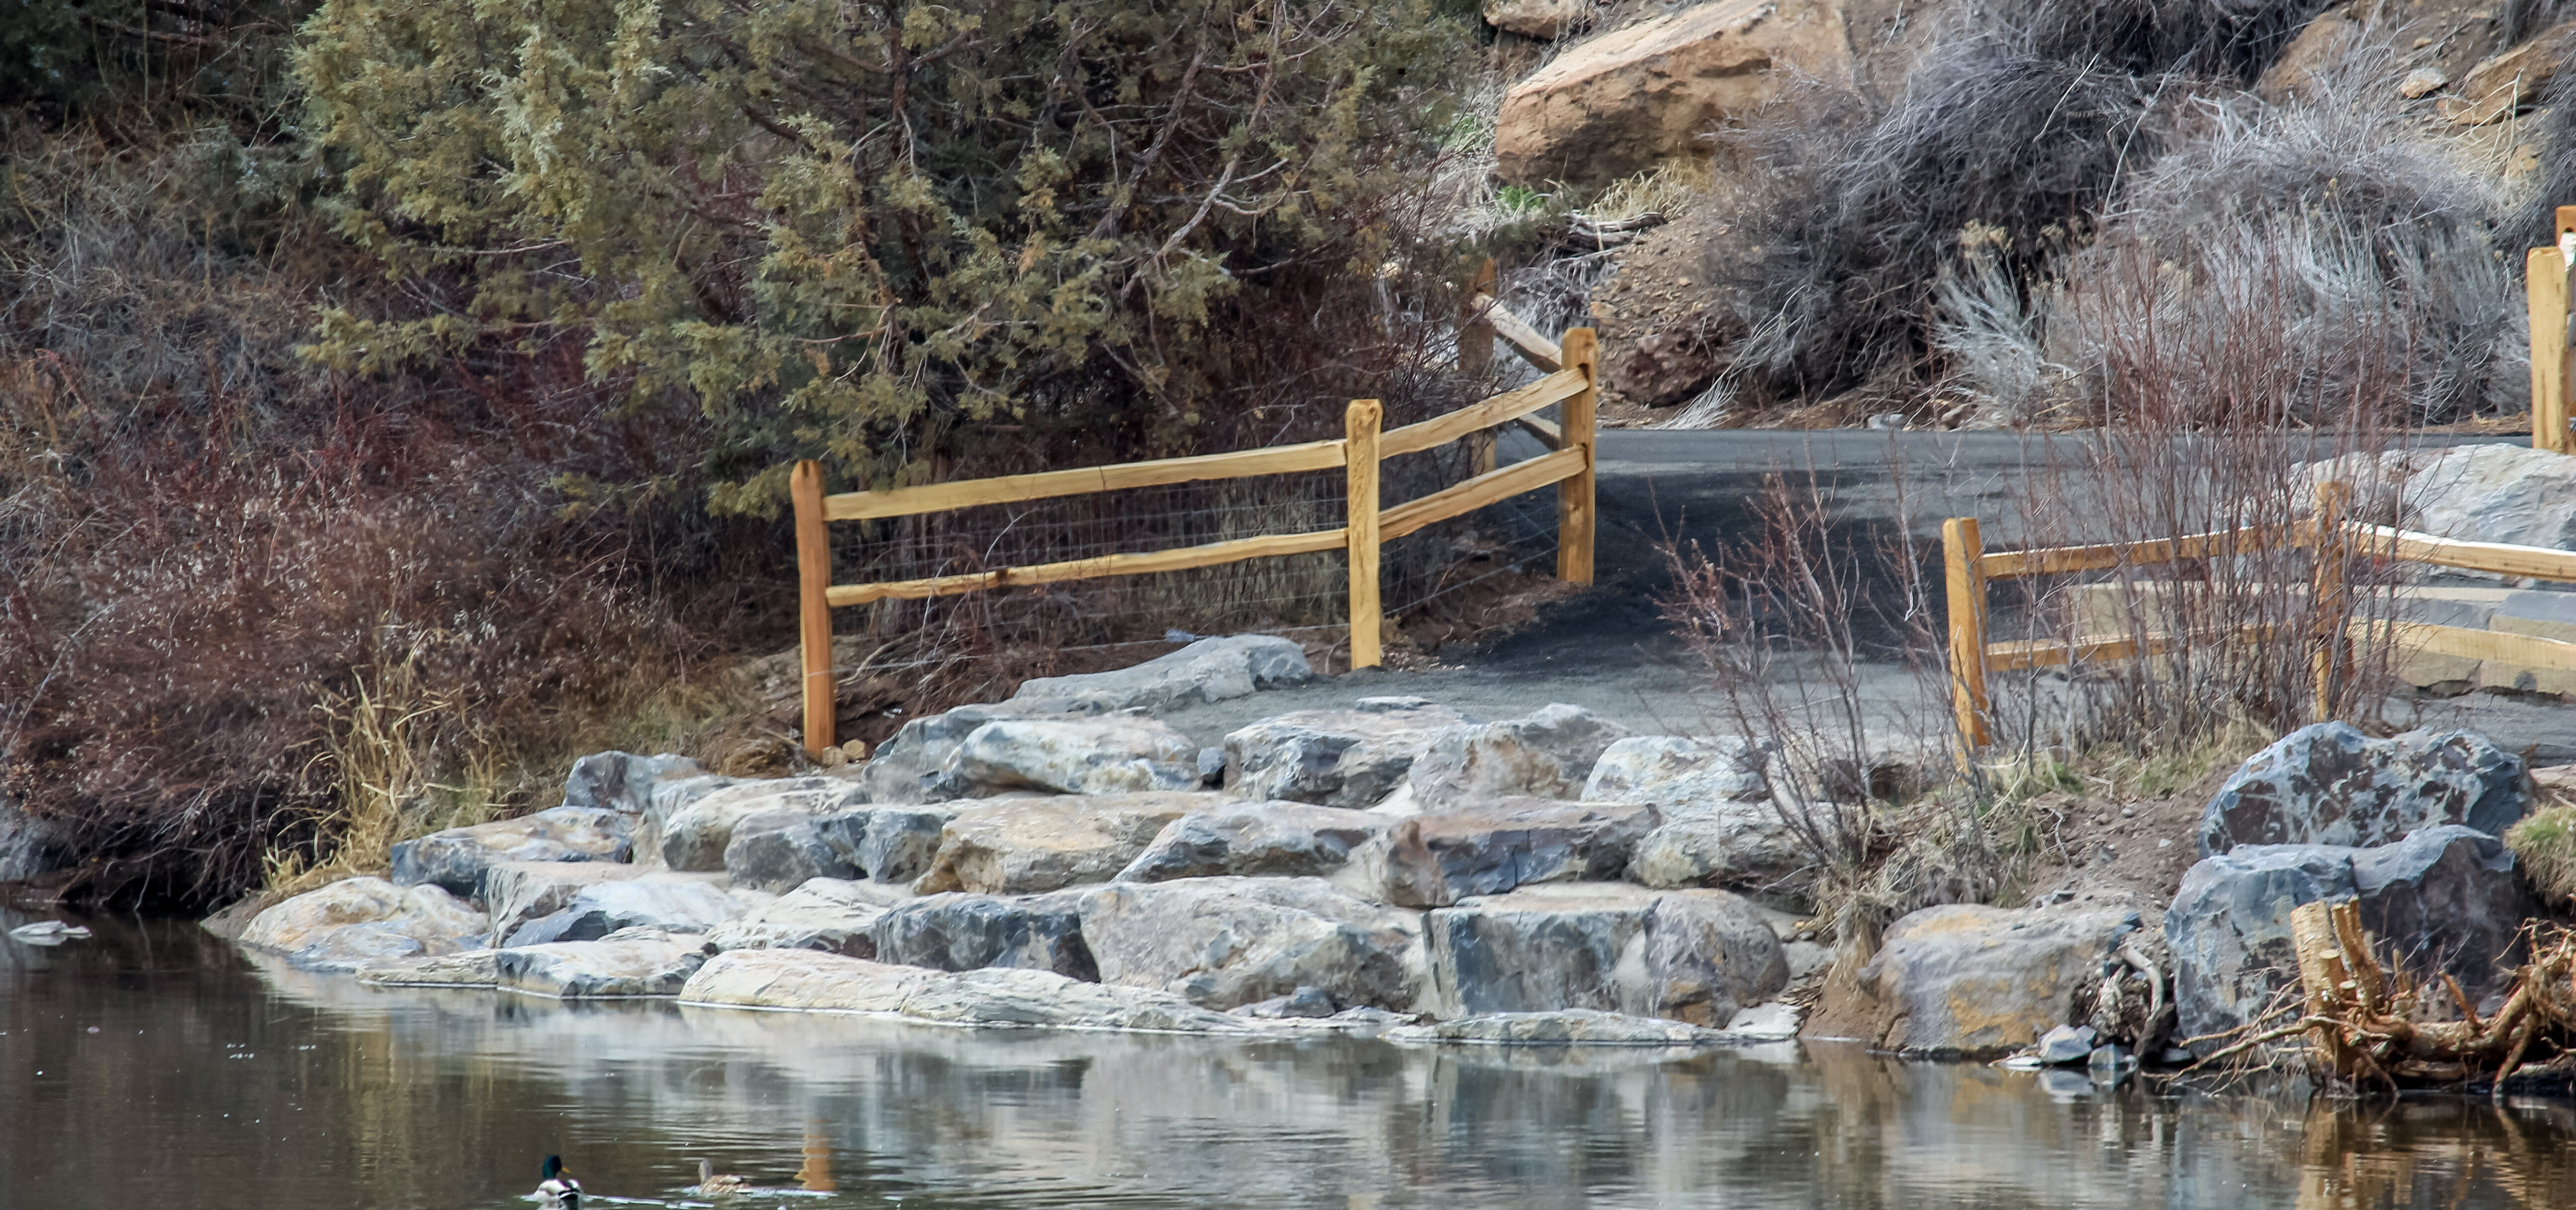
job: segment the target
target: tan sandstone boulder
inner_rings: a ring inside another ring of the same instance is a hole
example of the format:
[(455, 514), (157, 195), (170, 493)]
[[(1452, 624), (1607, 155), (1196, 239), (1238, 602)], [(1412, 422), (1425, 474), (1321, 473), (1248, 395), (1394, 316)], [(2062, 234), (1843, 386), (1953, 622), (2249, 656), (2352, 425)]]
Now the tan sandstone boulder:
[(1645, 169), (1662, 159), (1706, 151), (1697, 136), (1772, 99), (1793, 71), (1828, 79), (1849, 78), (1852, 54), (1836, 0), (1717, 0), (1587, 39), (1568, 49), (1506, 93), (1496, 126), (1497, 170), (1503, 179), (1605, 181)]

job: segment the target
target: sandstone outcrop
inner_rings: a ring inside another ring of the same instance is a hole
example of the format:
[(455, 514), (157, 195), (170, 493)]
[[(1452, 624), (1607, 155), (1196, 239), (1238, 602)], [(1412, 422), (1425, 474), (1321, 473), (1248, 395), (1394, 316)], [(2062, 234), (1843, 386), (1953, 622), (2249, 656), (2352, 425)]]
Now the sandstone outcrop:
[(2134, 913), (1952, 905), (1923, 909), (1897, 920), (1885, 933), (1877, 952), (1849, 984), (1827, 983), (1827, 998), (1806, 1028), (1809, 1037), (1855, 1038), (1880, 1049), (1925, 1056), (1992, 1057), (2023, 1050), (2076, 1015), (2078, 993), (2097, 985), (2118, 941), (2141, 925)]
[(1111, 879), (1143, 853), (1167, 824), (1193, 811), (1212, 808), (1225, 800), (1220, 795), (1204, 793), (1150, 793), (1146, 794), (1015, 799), (966, 807), (945, 825), (938, 850), (915, 888), (923, 893), (967, 891), (991, 894), (1032, 894)]

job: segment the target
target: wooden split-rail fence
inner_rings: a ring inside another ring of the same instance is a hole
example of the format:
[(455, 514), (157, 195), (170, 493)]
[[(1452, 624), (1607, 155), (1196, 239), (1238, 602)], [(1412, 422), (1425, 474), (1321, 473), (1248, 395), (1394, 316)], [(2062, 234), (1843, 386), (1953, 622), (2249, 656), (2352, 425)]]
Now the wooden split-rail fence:
[[(1558, 578), (1588, 584), (1594, 573), (1597, 356), (1594, 330), (1578, 327), (1554, 343), (1492, 303), (1490, 265), (1461, 321), (1461, 368), (1481, 373), (1495, 335), (1546, 374), (1534, 382), (1424, 422), (1383, 431), (1380, 400), (1353, 400), (1346, 407), (1344, 437), (1268, 448), (826, 496), (819, 463), (799, 462), (790, 473), (799, 575), (804, 744), (817, 755), (836, 740), (831, 609), (893, 599), (921, 599), (1000, 588), (1201, 568), (1255, 559), (1342, 550), (1348, 561), (1349, 658), (1354, 669), (1381, 663), (1380, 546), (1389, 541), (1532, 490), (1555, 485), (1559, 499)], [(921, 579), (834, 585), (828, 523), (886, 518), (1183, 483), (1332, 470), (1346, 473), (1346, 523), (1343, 527)], [(1391, 508), (1380, 501), (1380, 461), (1465, 440), (1475, 453), (1472, 478)], [(1528, 429), (1552, 452), (1497, 469), (1493, 434), (1508, 424)], [(1534, 413), (1559, 405), (1561, 423), (1551, 424)]]
[(2556, 243), (2528, 251), (2526, 265), (2533, 392), (2533, 444), (2537, 448), (2563, 453), (2576, 453), (2576, 431), (2571, 430), (2570, 392), (2576, 388), (2576, 334), (2570, 327), (2570, 269), (2576, 267), (2576, 206), (2560, 206), (2555, 212)]
[[(1989, 642), (1988, 586), (1994, 581), (2228, 557), (2284, 547), (2315, 549), (2314, 582), (2308, 586), (2318, 627), (2331, 630), (2346, 613), (2346, 561), (2355, 556), (2576, 584), (2576, 552), (2456, 539), (2351, 521), (2349, 485), (2320, 483), (2311, 515), (2305, 520), (2155, 540), (2022, 550), (1985, 551), (1976, 518), (1951, 518), (1943, 524), (1950, 668), (1956, 724), (1963, 744), (1972, 751), (1991, 742), (1988, 673), (2162, 655), (2195, 641), (2269, 641), (2282, 638), (2259, 624), (2234, 635), (2105, 635)], [(2576, 671), (2576, 643), (2526, 635), (2383, 618), (2353, 617), (2342, 623), (2344, 632), (2299, 636), (2315, 643), (2315, 709), (2318, 719), (2332, 717), (2350, 672), (2346, 639), (2362, 635), (2414, 652), (2506, 661), (2529, 667)]]

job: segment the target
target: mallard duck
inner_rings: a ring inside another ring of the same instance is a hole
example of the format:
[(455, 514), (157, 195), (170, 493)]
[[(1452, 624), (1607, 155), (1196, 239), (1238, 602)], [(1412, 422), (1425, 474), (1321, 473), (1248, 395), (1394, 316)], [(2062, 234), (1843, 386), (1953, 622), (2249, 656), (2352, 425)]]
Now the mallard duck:
[(698, 1164), (699, 1182), (692, 1192), (701, 1197), (722, 1197), (740, 1194), (748, 1191), (750, 1187), (745, 1179), (737, 1175), (718, 1175), (713, 1172), (711, 1161), (702, 1158)]
[(545, 1158), (541, 1170), (541, 1183), (535, 1192), (535, 1199), (541, 1210), (581, 1210), (582, 1192), (579, 1182), (564, 1169), (559, 1156), (550, 1155)]

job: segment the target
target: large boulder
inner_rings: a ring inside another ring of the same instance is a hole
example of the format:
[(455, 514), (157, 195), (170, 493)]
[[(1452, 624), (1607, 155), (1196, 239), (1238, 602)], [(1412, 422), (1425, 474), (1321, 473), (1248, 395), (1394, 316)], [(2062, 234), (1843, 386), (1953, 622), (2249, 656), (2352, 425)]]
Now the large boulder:
[(238, 939), (247, 946), (285, 956), (292, 965), (308, 970), (351, 971), (377, 960), (444, 955), (481, 947), (491, 927), (487, 916), (433, 884), (401, 887), (378, 877), (349, 878), (273, 905), (256, 915)]
[(368, 962), (356, 970), (356, 981), (362, 985), (386, 987), (461, 987), (490, 988), (497, 985), (497, 949), (472, 949), (441, 955), (383, 959)]
[(503, 945), (512, 948), (552, 943), (594, 940), (625, 929), (652, 928), (672, 934), (701, 934), (748, 912), (751, 906), (711, 881), (666, 872), (627, 880), (602, 882), (578, 890), (563, 909), (527, 922), (509, 935)]
[(1369, 901), (1320, 879), (1216, 876), (1152, 883), (1118, 883), (1080, 893), (1082, 932), (1104, 982), (1165, 989), (1206, 1008), (1229, 1009), (1316, 987), (1340, 1006), (1366, 1005), (1409, 1012), (1421, 995), (1424, 969), (1420, 916)]
[(814, 878), (849, 879), (859, 871), (818, 830), (818, 817), (803, 811), (769, 811), (740, 818), (734, 825), (724, 853), (724, 868), (732, 885), (774, 893), (788, 892)]
[(1524, 718), (1448, 728), (1436, 733), (1426, 750), (1411, 763), (1406, 780), (1418, 809), (1437, 809), (1511, 795), (1563, 799), (1576, 797), (1600, 757), (1615, 741), (1629, 737), (1626, 729), (1576, 705), (1550, 704)]
[(656, 790), (665, 782), (706, 775), (694, 759), (672, 754), (646, 756), (608, 750), (579, 758), (572, 766), (565, 785), (564, 807), (602, 809), (637, 816), (650, 809)]
[(1541, 40), (1554, 40), (1588, 26), (1596, 17), (1594, 0), (1485, 0), (1479, 8), (1486, 22), (1499, 30)]
[(1494, 131), (1498, 174), (1507, 181), (1567, 180), (1598, 183), (1646, 169), (1665, 159), (1707, 154), (1700, 135), (1755, 112), (1799, 74), (1840, 81), (1851, 74), (1851, 51), (1838, 4), (1831, 0), (1715, 0), (1590, 38), (1570, 46), (1506, 92)]
[(1361, 698), (1353, 708), (1294, 712), (1257, 722), (1227, 735), (1223, 742), (1225, 786), (1244, 798), (1288, 800), (1351, 808), (1371, 808), (1404, 784), (1412, 764), (1443, 729), (1473, 721), (1455, 711), (1416, 697)]
[(693, 974), (679, 994), (683, 1004), (808, 1011), (898, 1013), (913, 993), (941, 976), (941, 972), (805, 950), (737, 950), (715, 955)]
[(1474, 899), (1429, 913), (1427, 930), (1437, 1013), (1446, 1016), (1588, 1010), (1667, 1018), (1720, 1029), (1740, 1010), (1769, 999), (1785, 986), (1789, 975), (1781, 945), (1756, 906), (1721, 891), (1654, 891), (1623, 884), (1556, 884)]
[(948, 893), (929, 895), (892, 906), (872, 924), (875, 957), (884, 962), (947, 971), (999, 968), (1048, 970), (1075, 979), (1097, 981), (1100, 973), (1083, 931), (1078, 892), (1024, 896)]
[(626, 862), (631, 854), (632, 817), (611, 809), (566, 805), (514, 819), (449, 829), (393, 845), (390, 856), (391, 880), (398, 885), (437, 885), (460, 897), (482, 898), (485, 873), (499, 862)]
[(1949, 905), (1920, 910), (1899, 919), (1884, 933), (1878, 951), (1850, 982), (1828, 979), (1825, 1001), (1806, 1029), (1809, 1037), (1855, 1038), (1876, 1048), (1913, 1055), (1989, 1057), (2024, 1049), (2055, 1028), (2075, 1020), (2078, 992), (2098, 986), (2119, 942), (2140, 925), (2134, 912), (2039, 909), (2010, 910), (1979, 905)]
[(2227, 779), (2204, 812), (2199, 839), (2201, 856), (2227, 852), (2241, 845), (2317, 845), (2367, 847), (2391, 843), (2420, 828), (2461, 823), (2500, 838), (2530, 807), (2521, 761), (2473, 732), (2418, 730), (2385, 740), (2373, 739), (2346, 723), (2328, 722), (2299, 729), (2256, 754)]
[(908, 883), (927, 871), (936, 856), (944, 829), (963, 804), (895, 806), (848, 811), (817, 818), (814, 823), (824, 842), (848, 865), (874, 882)]
[(858, 775), (869, 801), (878, 804), (923, 804), (954, 796), (942, 792), (939, 780), (961, 743), (979, 727), (996, 720), (1018, 718), (1030, 713), (1008, 705), (965, 705), (943, 713), (909, 720), (879, 746)]
[(1199, 1008), (1169, 993), (1151, 989), (1087, 983), (1042, 970), (1014, 969), (950, 973), (802, 951), (731, 951), (708, 960), (679, 993), (684, 1003), (725, 1007), (899, 1014), (914, 1019), (969, 1026), (1136, 1030), (1232, 1034), (1254, 1033), (1262, 1027), (1253, 1022)]
[(1099, 714), (1134, 709), (1155, 711), (1240, 698), (1261, 690), (1304, 685), (1317, 677), (1299, 643), (1270, 635), (1248, 634), (1197, 640), (1179, 650), (1134, 666), (1107, 672), (1026, 680), (1004, 705), (1030, 713)]
[(532, 920), (563, 910), (582, 889), (605, 882), (638, 878), (657, 871), (626, 863), (503, 862), (491, 866), (484, 877), (484, 901), (491, 917), (493, 938), (504, 940)]
[(1628, 877), (1653, 887), (1716, 887), (1795, 899), (1798, 875), (1810, 864), (1812, 847), (1791, 822), (1798, 809), (1777, 801), (1767, 771), (1775, 757), (1765, 748), (1735, 737), (1712, 738), (1646, 736), (1623, 739), (1611, 745), (1597, 761), (1582, 793), (1586, 801), (1650, 803), (1659, 810), (1661, 826), (1640, 841)]
[(1559, 881), (1616, 879), (1629, 864), (1638, 842), (1655, 828), (1659, 819), (1653, 806), (1627, 803), (1578, 803), (1532, 798), (1504, 798), (1401, 819), (1390, 833), (1384, 896), (1391, 902), (1414, 907), (1440, 907), (1470, 896), (1500, 894), (1525, 884)]
[(1197, 789), (1203, 780), (1197, 765), (1198, 746), (1171, 726), (1141, 714), (1124, 713), (1093, 717), (1001, 719), (981, 725), (963, 739), (932, 781), (946, 798), (980, 798), (1011, 791), (1097, 795)]
[[(2448, 973), (2475, 999), (2489, 999), (2505, 985), (2507, 969), (2520, 962), (2521, 925), (2537, 908), (2518, 874), (2514, 856), (2497, 838), (2465, 826), (2448, 825), (2417, 832), (2399, 843), (2374, 848), (2310, 845), (2250, 845), (2201, 860), (2188, 871), (2165, 921), (2166, 942), (2173, 955), (2178, 1037), (2205, 1038), (2244, 1028), (2277, 1006), (2277, 997), (2298, 981), (2290, 930), (2291, 910), (2299, 904), (2357, 899), (2364, 927), (2384, 949), (2380, 956), (2427, 984)], [(2222, 1038), (2197, 1043), (2202, 1054), (2225, 1044)]]
[(496, 985), (501, 989), (562, 999), (676, 997), (707, 959), (698, 936), (675, 936), (653, 928), (635, 928), (590, 941), (506, 948), (494, 954)]
[(874, 926), (886, 910), (910, 898), (903, 890), (874, 883), (815, 877), (752, 913), (718, 925), (707, 934), (707, 943), (722, 951), (769, 948), (820, 950), (860, 958), (876, 957)]
[(734, 828), (744, 819), (787, 812), (821, 817), (865, 804), (865, 793), (855, 781), (839, 778), (813, 777), (736, 783), (694, 799), (662, 819), (659, 825), (659, 850), (665, 865), (674, 870), (700, 872), (723, 871)]
[(2357, 455), (2309, 464), (2302, 469), (2308, 482), (2334, 478), (2361, 486), (2398, 483), (2407, 528), (2462, 540), (2576, 550), (2576, 459), (2525, 445), (2481, 444), (2445, 448), (2388, 451), (2376, 457)]
[(1122, 882), (1151, 882), (1229, 875), (1293, 878), (1324, 877), (1356, 890), (1373, 891), (1384, 882), (1386, 834), (1397, 820), (1374, 812), (1285, 801), (1228, 802), (1172, 820), (1116, 878)]
[(1152, 793), (1093, 797), (1069, 796), (1010, 800), (966, 807), (945, 825), (936, 855), (915, 886), (921, 892), (970, 891), (991, 894), (1033, 894), (1085, 883), (1108, 881), (1135, 860), (1170, 821), (1225, 801), (1212, 793)]

